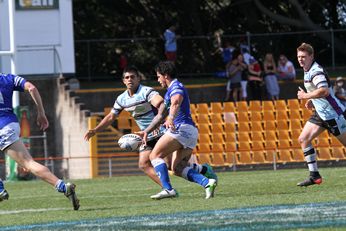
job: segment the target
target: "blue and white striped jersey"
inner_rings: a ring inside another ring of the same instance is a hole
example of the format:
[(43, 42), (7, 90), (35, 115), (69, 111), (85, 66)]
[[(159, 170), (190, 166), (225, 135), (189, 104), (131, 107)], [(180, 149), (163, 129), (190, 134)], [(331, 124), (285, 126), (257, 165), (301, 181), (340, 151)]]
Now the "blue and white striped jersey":
[[(139, 85), (136, 93), (132, 96), (129, 95), (128, 91), (124, 91), (121, 95), (118, 96), (113, 106), (112, 111), (115, 115), (119, 115), (122, 110), (125, 110), (129, 112), (135, 120), (140, 129), (143, 130), (148, 127), (157, 113), (156, 108), (152, 106), (150, 102), (154, 96), (160, 94), (152, 88), (147, 86)], [(164, 129), (160, 127), (160, 131), (158, 134), (158, 130), (154, 130), (153, 132), (148, 135), (148, 141), (164, 133)]]
[(311, 92), (319, 88), (324, 87), (329, 88), (329, 92), (330, 92), (329, 96), (323, 98), (313, 99), (312, 98), (312, 102), (318, 115), (324, 120), (328, 120), (336, 118), (344, 112), (346, 108), (342, 104), (336, 97), (334, 93), (331, 85), (328, 76), (322, 67), (316, 62), (314, 62), (308, 71), (304, 73), (304, 85), (307, 91), (307, 92)]
[(16, 116), (13, 111), (13, 107), (12, 100), (13, 91), (24, 91), (24, 85), (26, 81), (24, 78), (11, 74), (5, 74), (1, 73), (0, 76), (0, 129), (7, 125), (8, 124), (14, 122), (18, 122), (18, 120)]
[(180, 108), (174, 120), (174, 124), (177, 128), (181, 124), (189, 124), (194, 126), (195, 125), (192, 119), (190, 109), (190, 102), (188, 94), (186, 88), (176, 79), (174, 79), (168, 88), (164, 98), (166, 108), (169, 110), (171, 103), (171, 97), (177, 94), (179, 94), (183, 96), (183, 100), (180, 106)]

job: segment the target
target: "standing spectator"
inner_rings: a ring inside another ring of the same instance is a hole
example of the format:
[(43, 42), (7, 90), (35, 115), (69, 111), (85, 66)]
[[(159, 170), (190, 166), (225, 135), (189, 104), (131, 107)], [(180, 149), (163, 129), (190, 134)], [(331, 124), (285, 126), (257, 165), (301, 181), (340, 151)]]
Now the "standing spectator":
[(279, 58), (278, 67), (278, 74), (279, 80), (295, 80), (296, 76), (296, 72), (293, 63), (290, 61), (289, 61), (285, 55), (281, 54)]
[(214, 55), (220, 53), (222, 57), (223, 62), (225, 65), (225, 66), (230, 62), (232, 61), (233, 53), (235, 49), (235, 47), (233, 47), (229, 41), (225, 41), (224, 44), (223, 48), (220, 43), (220, 46), (211, 54)]
[(234, 102), (238, 101), (239, 99), (239, 95), (241, 92), (241, 85), (242, 73), (246, 67), (245, 64), (241, 64), (239, 60), (242, 60), (243, 58), (241, 54), (237, 54), (239, 55), (234, 56), (231, 61), (227, 68), (227, 71), (229, 80), (227, 83), (226, 92), (226, 96), (225, 101), (229, 101), (230, 99), (231, 91), (232, 93), (232, 97)]
[(176, 32), (175, 34), (176, 28), (176, 26), (175, 25), (171, 25), (163, 34), (165, 42), (165, 55), (167, 60), (173, 62), (177, 61), (176, 60), (177, 54)]
[(256, 59), (252, 57), (249, 61), (248, 72), (248, 78), (249, 92), (251, 92), (252, 98), (252, 100), (262, 100), (262, 88), (263, 80), (261, 76), (262, 72), (261, 67), (257, 60)]
[(278, 100), (279, 98), (279, 93), (280, 91), (279, 86), (276, 75), (277, 70), (274, 58), (272, 53), (267, 53), (265, 56), (265, 58), (263, 64), (264, 74), (264, 78), (266, 86), (268, 98), (272, 100)]
[(343, 88), (344, 82), (343, 78), (340, 76), (341, 77), (337, 77), (335, 84), (333, 88), (334, 93), (335, 95), (344, 106), (346, 106), (346, 90)]

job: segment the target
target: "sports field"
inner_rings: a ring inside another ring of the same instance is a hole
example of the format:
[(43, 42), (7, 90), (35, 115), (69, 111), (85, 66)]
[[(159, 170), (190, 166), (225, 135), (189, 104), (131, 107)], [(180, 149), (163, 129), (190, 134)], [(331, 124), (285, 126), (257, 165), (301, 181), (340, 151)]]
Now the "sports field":
[(251, 230), (308, 230), (312, 229), (325, 230), (346, 230), (346, 168), (321, 168), (321, 174), (325, 177), (322, 185), (305, 188), (297, 188), (296, 183), (306, 177), (308, 173), (305, 169), (271, 171), (225, 172), (219, 173), (219, 185), (216, 192), (216, 197), (209, 200), (204, 199), (204, 190), (199, 186), (172, 176), (172, 183), (180, 194), (180, 198), (168, 199), (157, 201), (152, 200), (148, 197), (161, 189), (144, 176), (123, 177), (89, 180), (79, 180), (75, 181), (81, 203), (80, 211), (74, 211), (68, 200), (49, 186), (41, 181), (20, 182), (10, 182), (5, 184), (10, 196), (10, 200), (0, 203), (0, 230)]

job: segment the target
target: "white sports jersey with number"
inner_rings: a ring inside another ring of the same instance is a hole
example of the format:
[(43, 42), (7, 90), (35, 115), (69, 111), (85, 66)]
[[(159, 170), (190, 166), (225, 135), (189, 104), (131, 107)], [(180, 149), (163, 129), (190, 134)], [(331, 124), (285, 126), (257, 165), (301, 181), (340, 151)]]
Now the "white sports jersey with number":
[[(140, 129), (143, 130), (148, 127), (157, 113), (157, 109), (152, 106), (150, 102), (154, 96), (160, 94), (152, 88), (147, 86), (139, 85), (136, 93), (132, 96), (129, 95), (128, 91), (124, 91), (121, 95), (118, 96), (113, 106), (112, 111), (115, 115), (119, 115), (122, 110), (125, 110), (129, 112), (135, 120)], [(162, 135), (164, 133), (164, 129), (160, 127), (160, 131), (156, 130), (149, 134), (148, 140), (155, 138)]]
[(323, 121), (330, 120), (336, 118), (340, 115), (345, 111), (345, 107), (341, 103), (336, 97), (334, 93), (331, 85), (328, 76), (324, 70), (318, 63), (314, 62), (308, 71), (304, 73), (304, 85), (307, 91), (307, 92), (311, 92), (319, 88), (324, 87), (329, 88), (329, 92), (330, 94), (326, 97), (315, 99), (311, 99), (316, 111)]

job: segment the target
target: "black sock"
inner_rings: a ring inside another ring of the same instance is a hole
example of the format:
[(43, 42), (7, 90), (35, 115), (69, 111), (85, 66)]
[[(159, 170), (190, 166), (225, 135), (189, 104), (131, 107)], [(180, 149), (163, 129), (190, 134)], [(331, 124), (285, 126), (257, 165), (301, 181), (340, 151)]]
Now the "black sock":
[(321, 178), (321, 177), (318, 171), (316, 172), (310, 172), (310, 176), (315, 179), (317, 178)]

